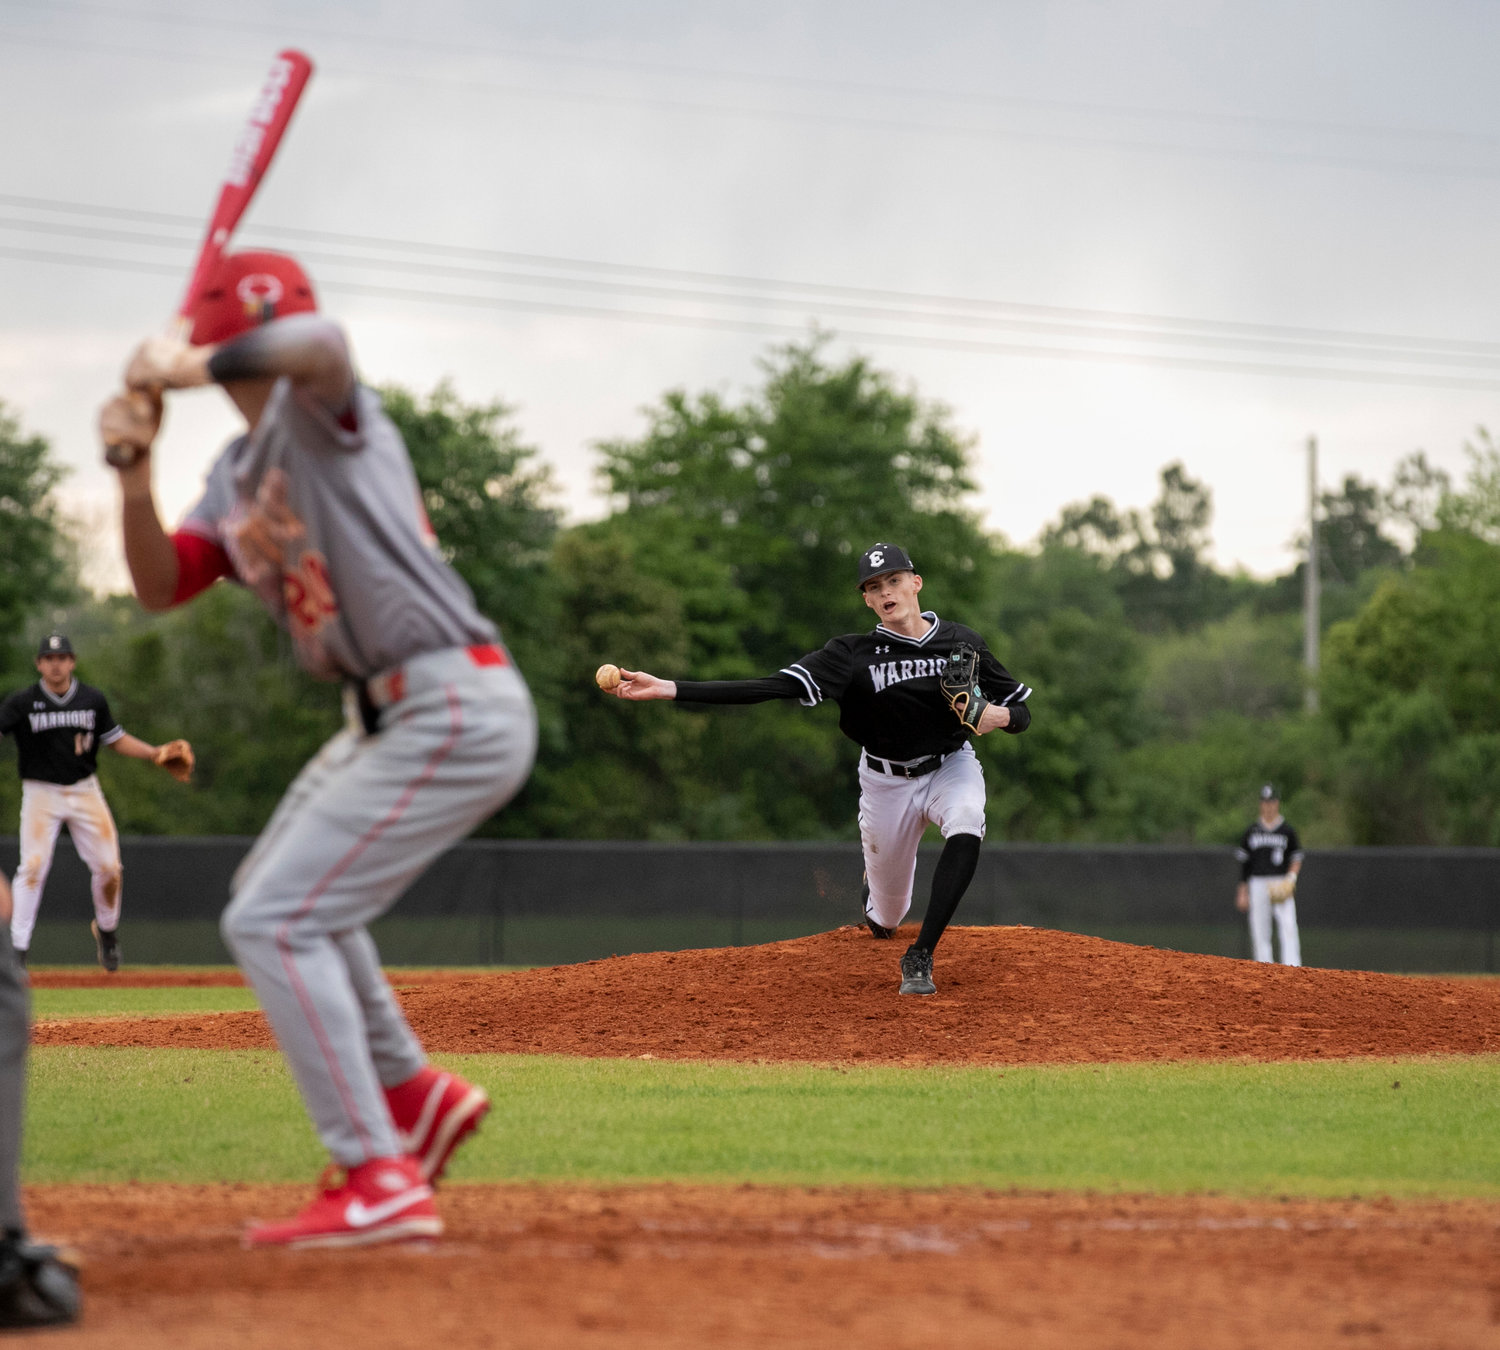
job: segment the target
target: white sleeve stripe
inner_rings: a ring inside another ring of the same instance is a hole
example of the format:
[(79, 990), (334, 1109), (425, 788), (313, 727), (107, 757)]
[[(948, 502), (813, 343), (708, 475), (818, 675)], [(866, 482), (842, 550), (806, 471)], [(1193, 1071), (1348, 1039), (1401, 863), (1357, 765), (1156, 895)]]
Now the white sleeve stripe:
[(1236, 848), (1234, 857), (1241, 861), (1247, 861), (1251, 855), (1242, 848)]
[(781, 673), (790, 675), (799, 681), (807, 691), (807, 697), (799, 701), (803, 706), (812, 707), (822, 701), (823, 696), (815, 681), (807, 670), (798, 664), (782, 669)]
[(1014, 702), (1021, 703), (1026, 701), (1034, 690), (1030, 687), (1018, 684), (1018, 688), (1014, 690), (1002, 700), (1000, 706), (1006, 706)]
[(117, 725), (112, 731), (105, 733), (99, 738), (101, 744), (111, 744), (123, 737), (126, 733), (123, 727)]

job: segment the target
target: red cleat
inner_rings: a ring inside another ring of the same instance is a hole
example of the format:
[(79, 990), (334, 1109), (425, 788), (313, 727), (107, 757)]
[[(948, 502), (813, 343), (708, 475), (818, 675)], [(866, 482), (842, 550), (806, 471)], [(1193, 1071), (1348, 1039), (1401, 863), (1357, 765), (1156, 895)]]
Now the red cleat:
[(442, 1176), (453, 1152), (477, 1127), (491, 1106), (485, 1090), (430, 1064), (406, 1082), (385, 1090), (387, 1102), (397, 1129), (399, 1142), (407, 1155), (417, 1163), (426, 1181), (434, 1183)]
[(442, 1224), (434, 1204), (432, 1190), (414, 1159), (404, 1156), (373, 1159), (348, 1169), (342, 1186), (324, 1185), (321, 1194), (294, 1218), (283, 1222), (251, 1224), (243, 1236), (244, 1247), (281, 1246), (299, 1248), (359, 1246), (415, 1238), (441, 1236)]

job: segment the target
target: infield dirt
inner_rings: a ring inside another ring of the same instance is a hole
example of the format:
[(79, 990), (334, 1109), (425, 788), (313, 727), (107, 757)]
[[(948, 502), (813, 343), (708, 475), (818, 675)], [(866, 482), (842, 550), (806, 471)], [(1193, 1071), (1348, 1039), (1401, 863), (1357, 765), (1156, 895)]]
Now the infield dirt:
[[(86, 1261), (86, 1323), (45, 1338), (55, 1347), (266, 1347), (562, 1347), (670, 1350), (754, 1346), (831, 1347), (1161, 1347), (1500, 1346), (1500, 1205), (1484, 1202), (1309, 1201), (856, 1188), (451, 1186), (439, 1196), (449, 1235), (431, 1247), (327, 1253), (240, 1252), (236, 1240), (245, 1218), (286, 1215), (308, 1198), (307, 1188), (120, 1185), (35, 1187), (27, 1193), (34, 1230), (76, 1243)], [(1025, 1063), (1483, 1053), (1500, 1049), (1500, 984), (1288, 969), (1014, 927), (952, 930), (938, 953), (936, 997), (898, 997), (895, 962), (908, 939), (879, 943), (857, 928), (754, 948), (628, 956), (564, 968), (407, 981), (400, 997), (429, 1050), (720, 1059), (934, 1063)], [(36, 1043), (245, 1048), (272, 1044), (259, 1013), (42, 1022)], [(197, 983), (191, 971), (151, 983)]]
[(426, 1251), (378, 1248), (340, 1253), (240, 1252), (236, 1233), (247, 1217), (286, 1214), (307, 1198), (301, 1188), (49, 1187), (31, 1196), (31, 1217), (38, 1232), (75, 1235), (86, 1255), (86, 1324), (45, 1337), (48, 1347), (123, 1350), (383, 1350), (387, 1347), (554, 1347), (581, 1350), (724, 1350), (752, 1346), (897, 1350), (1016, 1347), (1040, 1350), (1203, 1348), (1470, 1347), (1500, 1343), (1494, 1205), (1234, 1202), (1220, 1199), (705, 1187), (450, 1187), (439, 1197), (449, 1235)]

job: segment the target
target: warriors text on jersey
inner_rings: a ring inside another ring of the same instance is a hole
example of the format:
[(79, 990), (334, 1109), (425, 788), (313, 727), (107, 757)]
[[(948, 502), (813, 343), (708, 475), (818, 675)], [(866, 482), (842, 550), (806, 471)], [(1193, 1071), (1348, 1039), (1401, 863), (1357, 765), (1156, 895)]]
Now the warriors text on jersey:
[(1236, 851), (1235, 858), (1241, 863), (1243, 879), (1255, 876), (1282, 876), (1287, 873), (1292, 863), (1302, 860), (1303, 854), (1297, 832), (1283, 818), (1279, 817), (1272, 825), (1265, 825), (1258, 819), (1247, 829)]
[(771, 677), (739, 681), (677, 681), (678, 702), (746, 703), (796, 697), (807, 707), (828, 700), (840, 705), (840, 730), (874, 756), (898, 762), (951, 753), (964, 745), (969, 733), (958, 721), (940, 689), (940, 677), (950, 652), (962, 643), (979, 651), (978, 684), (987, 698), (998, 706), (1020, 707), (1033, 691), (1010, 675), (973, 630), (924, 611), (930, 626), (921, 637), (905, 637), (880, 625), (870, 632), (837, 637)]
[(126, 733), (113, 719), (106, 700), (101, 691), (74, 680), (64, 695), (53, 695), (41, 681), (8, 696), (0, 706), (0, 735), (13, 734), (17, 740), (20, 778), (69, 786), (96, 773), (98, 746), (113, 743)]

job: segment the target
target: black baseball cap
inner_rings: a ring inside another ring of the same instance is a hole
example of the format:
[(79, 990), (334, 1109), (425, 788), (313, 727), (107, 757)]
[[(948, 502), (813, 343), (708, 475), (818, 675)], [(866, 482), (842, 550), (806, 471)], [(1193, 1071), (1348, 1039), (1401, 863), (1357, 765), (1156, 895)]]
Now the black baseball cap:
[(1266, 783), (1261, 787), (1259, 795), (1262, 801), (1270, 801), (1279, 800), (1280, 796), (1274, 785), (1270, 783)]
[(877, 576), (896, 571), (916, 571), (906, 551), (899, 546), (887, 543), (875, 543), (860, 555), (858, 585), (862, 588), (866, 582)]
[(52, 633), (42, 639), (37, 653), (38, 657), (50, 655), (75, 655), (68, 636), (58, 633)]

